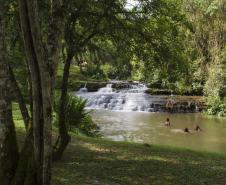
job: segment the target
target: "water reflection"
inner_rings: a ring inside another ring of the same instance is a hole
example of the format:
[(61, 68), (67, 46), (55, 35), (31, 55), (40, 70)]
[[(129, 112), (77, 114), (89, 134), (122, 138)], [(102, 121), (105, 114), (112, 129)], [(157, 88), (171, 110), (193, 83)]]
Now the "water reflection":
[[(105, 111), (107, 110), (95, 110), (92, 114), (95, 121), (99, 124), (102, 133), (104, 137), (117, 141), (130, 141), (146, 143), (150, 143), (173, 146), (190, 148), (190, 149), (210, 151), (219, 152), (226, 152), (226, 119), (220, 118), (216, 118), (206, 117), (202, 115), (197, 113), (193, 114), (179, 114), (157, 113), (133, 112)], [(187, 134), (182, 131), (186, 127), (193, 131), (197, 124), (204, 130), (200, 132), (191, 131), (192, 133)], [(164, 126), (164, 122), (167, 117), (169, 117), (172, 125), (169, 127)]]

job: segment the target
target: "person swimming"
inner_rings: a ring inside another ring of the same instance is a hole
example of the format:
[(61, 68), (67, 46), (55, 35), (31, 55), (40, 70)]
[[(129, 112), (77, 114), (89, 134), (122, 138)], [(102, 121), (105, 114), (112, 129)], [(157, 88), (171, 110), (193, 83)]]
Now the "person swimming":
[(200, 125), (197, 125), (194, 130), (197, 131), (202, 131), (202, 129), (198, 126)]
[(170, 126), (171, 125), (170, 120), (171, 119), (167, 118), (164, 124), (166, 125), (164, 126)]
[(194, 130), (193, 132), (193, 130), (189, 130), (189, 129), (190, 128), (186, 127), (183, 129), (170, 129), (174, 132), (181, 133), (194, 133), (195, 131), (198, 132), (203, 130), (198, 126), (200, 125), (197, 125)]

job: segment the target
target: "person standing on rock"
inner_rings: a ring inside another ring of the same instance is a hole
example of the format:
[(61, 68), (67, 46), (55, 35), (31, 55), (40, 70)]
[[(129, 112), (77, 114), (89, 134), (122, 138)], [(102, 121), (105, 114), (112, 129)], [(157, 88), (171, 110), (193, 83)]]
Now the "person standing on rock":
[(174, 99), (172, 98), (171, 98), (167, 100), (166, 107), (170, 113), (172, 113), (174, 108), (174, 106), (176, 103)]

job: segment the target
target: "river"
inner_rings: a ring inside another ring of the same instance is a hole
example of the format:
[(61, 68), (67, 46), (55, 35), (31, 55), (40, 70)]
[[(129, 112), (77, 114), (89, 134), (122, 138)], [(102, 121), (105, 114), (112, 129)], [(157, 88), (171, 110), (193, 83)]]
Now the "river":
[[(107, 138), (116, 141), (129, 141), (142, 143), (155, 144), (187, 148), (196, 150), (226, 153), (226, 119), (214, 117), (205, 116), (197, 111), (198, 104), (192, 100), (194, 104), (194, 110), (188, 109), (184, 111), (187, 113), (167, 113), (165, 109), (161, 108), (165, 106), (167, 99), (160, 96), (153, 96), (145, 94), (144, 91), (146, 87), (140, 83), (138, 86), (133, 86), (129, 88), (115, 91), (110, 84), (106, 87), (101, 89), (97, 92), (88, 92), (83, 90), (76, 93), (77, 95), (87, 99), (87, 109), (94, 109), (91, 113), (94, 121), (100, 126), (100, 131), (104, 138)], [(167, 117), (170, 119), (171, 125), (170, 127), (166, 127), (164, 123)], [(202, 131), (198, 132), (194, 131), (194, 128), (198, 125), (201, 127)], [(186, 133), (182, 130), (187, 127), (190, 131), (190, 133)], [(191, 102), (191, 98), (187, 101)], [(189, 106), (188, 102), (185, 106)]]

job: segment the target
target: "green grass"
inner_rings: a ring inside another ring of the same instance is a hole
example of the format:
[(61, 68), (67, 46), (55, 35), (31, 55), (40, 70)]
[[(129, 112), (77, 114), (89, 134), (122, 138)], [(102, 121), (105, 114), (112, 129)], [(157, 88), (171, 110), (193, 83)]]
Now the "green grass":
[[(184, 149), (169, 147), (153, 145), (138, 144), (126, 142), (115, 142), (102, 139), (90, 138), (73, 134), (72, 135), (72, 140), (65, 152), (62, 160), (53, 164), (53, 184), (56, 185), (136, 185), (226, 185), (226, 155), (214, 153), (200, 152)], [(20, 130), (23, 126), (17, 104), (14, 104), (14, 119)]]
[(73, 136), (72, 141), (65, 152), (63, 159), (59, 162), (54, 164), (53, 173), (53, 185), (75, 185), (94, 184), (103, 185), (107, 184), (112, 185), (116, 184), (127, 185), (145, 185), (149, 184), (158, 185), (226, 185), (226, 156), (219, 154), (199, 152), (162, 146), (148, 146), (140, 144), (121, 142), (114, 142), (100, 139), (96, 139), (84, 137)]

